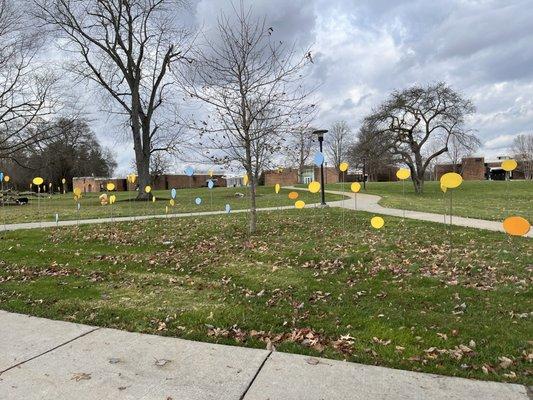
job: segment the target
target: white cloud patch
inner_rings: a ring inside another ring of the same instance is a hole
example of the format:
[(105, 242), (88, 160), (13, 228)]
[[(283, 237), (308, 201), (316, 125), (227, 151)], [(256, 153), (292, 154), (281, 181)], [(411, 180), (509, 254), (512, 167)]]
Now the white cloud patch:
[[(244, 3), (253, 6), (256, 14), (265, 16), (268, 26), (272, 26), (277, 40), (296, 43), (302, 51), (311, 46), (314, 57), (312, 81), (320, 84), (317, 95), (320, 113), (314, 125), (327, 128), (337, 119), (346, 119), (356, 132), (360, 119), (384, 99), (392, 90), (406, 87), (416, 82), (425, 83), (444, 80), (473, 100), (478, 111), (469, 121), (469, 127), (477, 132), (484, 146), (481, 150), (494, 155), (506, 152), (511, 141), (518, 133), (531, 132), (533, 125), (533, 27), (533, 7), (530, 0), (432, 0), (399, 0), (392, 2), (388, 0), (245, 0)], [(216, 0), (194, 0), (191, 11), (195, 21), (209, 33), (214, 31), (217, 17), (221, 11), (231, 13), (231, 2)], [(129, 162), (133, 157), (132, 146), (110, 138), (110, 132), (102, 115), (95, 113), (94, 118), (102, 122), (98, 124), (98, 135), (119, 154), (120, 171), (129, 169)]]

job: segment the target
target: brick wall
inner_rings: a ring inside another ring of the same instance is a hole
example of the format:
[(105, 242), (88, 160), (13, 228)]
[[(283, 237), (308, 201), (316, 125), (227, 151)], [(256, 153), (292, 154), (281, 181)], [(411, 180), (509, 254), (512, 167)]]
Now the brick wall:
[(277, 170), (271, 171), (264, 171), (264, 186), (274, 186), (275, 184), (279, 184), (282, 186), (294, 185), (298, 183), (298, 172), (296, 169), (286, 168), (281, 172), (275, 171)]

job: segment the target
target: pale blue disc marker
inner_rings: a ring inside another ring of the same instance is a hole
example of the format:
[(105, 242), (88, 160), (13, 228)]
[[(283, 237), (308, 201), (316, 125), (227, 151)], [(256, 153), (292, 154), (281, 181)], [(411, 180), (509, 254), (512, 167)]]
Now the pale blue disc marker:
[(230, 204), (226, 204), (225, 207), (225, 209), (226, 213), (230, 213), (231, 212), (231, 208)]
[(314, 162), (316, 166), (321, 166), (324, 162), (324, 156), (322, 152), (317, 152), (314, 156)]
[(194, 168), (191, 166), (189, 166), (185, 168), (185, 174), (188, 176), (193, 176), (194, 172)]
[(174, 198), (175, 200), (176, 196), (177, 193), (175, 188), (174, 188), (172, 189), (171, 190), (171, 196), (173, 200)]
[(208, 188), (211, 189), (214, 187), (214, 183), (213, 180), (208, 180)]
[(202, 199), (199, 197), (198, 196), (195, 200), (195, 202), (198, 206), (199, 205), (202, 203)]

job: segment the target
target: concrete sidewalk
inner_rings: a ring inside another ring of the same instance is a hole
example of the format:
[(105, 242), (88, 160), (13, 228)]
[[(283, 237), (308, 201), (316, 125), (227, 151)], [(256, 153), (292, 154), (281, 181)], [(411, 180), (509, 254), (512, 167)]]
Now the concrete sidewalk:
[(384, 368), (256, 349), (211, 344), (121, 331), (50, 320), (0, 311), (0, 399), (21, 400), (118, 400), (126, 399), (147, 400), (227, 400), (279, 400), (284, 399), (301, 400), (401, 400), (405, 399), (444, 400), (528, 400), (527, 389), (521, 385), (478, 381)]
[[(328, 205), (332, 207), (338, 207), (372, 213), (406, 218), (424, 221), (449, 224), (450, 222), (450, 217), (439, 214), (388, 208), (379, 205), (380, 196), (367, 194), (326, 190), (327, 193), (342, 195), (347, 199), (338, 201), (328, 202)], [(55, 222), (34, 222), (0, 225), (1, 230), (8, 231), (18, 230), (82, 225), (155, 219), (193, 217), (226, 214), (226, 211), (210, 211), (206, 212), (195, 212), (175, 214), (165, 214), (134, 216), (130, 217), (101, 218), (77, 220), (70, 220)], [(459, 226), (500, 232), (504, 232), (502, 222), (453, 216), (451, 223), (455, 226)], [(281, 210), (294, 209), (294, 206), (282, 206), (276, 207), (257, 208), (257, 211), (277, 211)], [(306, 191), (306, 188), (289, 186), (283, 188), (288, 189)], [(231, 213), (244, 213), (249, 211), (249, 209), (240, 209), (236, 210), (232, 210)], [(318, 204), (307, 204), (305, 208), (311, 208), (319, 205)], [(531, 230), (525, 237), (533, 237), (533, 230)]]
[[(326, 190), (326, 193), (344, 195), (348, 197), (345, 201), (340, 201), (328, 202), (329, 206), (336, 207), (341, 207), (352, 210), (363, 211), (376, 214), (393, 216), (403, 218), (447, 224), (450, 224), (450, 216), (441, 214), (414, 211), (390, 208), (384, 207), (378, 204), (381, 199), (381, 196), (359, 193)], [(500, 232), (505, 233), (502, 222), (455, 216), (452, 216), (452, 225)], [(294, 187), (288, 187), (297, 190), (307, 190), (306, 188)], [(525, 237), (533, 237), (533, 230), (531, 230)]]

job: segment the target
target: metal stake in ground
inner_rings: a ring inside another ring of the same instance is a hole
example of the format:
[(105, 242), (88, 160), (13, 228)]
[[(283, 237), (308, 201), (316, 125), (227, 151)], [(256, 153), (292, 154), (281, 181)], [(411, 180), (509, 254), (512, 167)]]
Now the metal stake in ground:
[[(441, 188), (448, 190), (449, 189), (454, 189), (460, 186), (462, 182), (462, 178), (459, 174), (452, 172), (443, 175), (440, 179)], [(450, 218), (450, 223), (448, 231), (449, 237), (449, 257), (451, 260), (452, 248), (452, 227), (453, 221), (452, 217), (453, 213), (453, 199), (452, 190), (450, 193), (450, 202), (449, 206), (450, 210), (449, 212)]]

